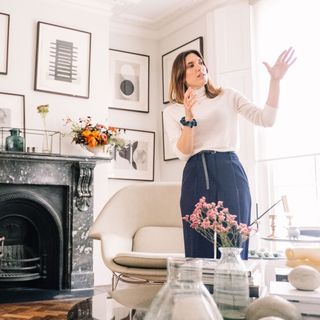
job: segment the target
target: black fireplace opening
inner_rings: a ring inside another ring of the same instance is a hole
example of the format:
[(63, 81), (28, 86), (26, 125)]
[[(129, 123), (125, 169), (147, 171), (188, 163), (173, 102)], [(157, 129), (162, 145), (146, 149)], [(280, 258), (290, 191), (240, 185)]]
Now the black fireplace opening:
[(5, 186), (5, 192), (1, 192), (4, 186), (0, 184), (0, 288), (30, 288), (53, 289), (61, 290), (68, 286), (67, 267), (69, 235), (67, 226), (69, 222), (65, 213), (67, 205), (66, 201), (67, 195), (67, 187), (61, 186), (23, 186), (15, 185)]

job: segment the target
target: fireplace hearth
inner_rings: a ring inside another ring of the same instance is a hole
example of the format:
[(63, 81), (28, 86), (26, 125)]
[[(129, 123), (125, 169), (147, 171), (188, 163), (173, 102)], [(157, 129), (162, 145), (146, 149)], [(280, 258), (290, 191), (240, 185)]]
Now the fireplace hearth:
[(96, 162), (95, 158), (71, 157), (40, 154), (18, 153), (0, 153), (0, 288), (33, 288), (59, 290), (93, 288), (92, 240), (88, 238), (88, 230), (93, 220), (93, 172)]

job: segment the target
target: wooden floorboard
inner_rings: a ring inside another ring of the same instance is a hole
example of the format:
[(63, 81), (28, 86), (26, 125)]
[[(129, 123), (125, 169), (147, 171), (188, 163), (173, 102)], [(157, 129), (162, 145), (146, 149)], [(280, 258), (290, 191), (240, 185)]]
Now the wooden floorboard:
[(86, 298), (76, 299), (72, 299), (56, 300), (44, 301), (28, 302), (12, 304), (0, 304), (0, 320), (20, 319), (21, 320), (25, 319), (30, 320), (50, 320), (64, 320), (68, 318), (68, 314), (71, 309), (78, 303), (86, 299)]
[[(76, 319), (75, 316), (79, 315), (79, 319), (88, 319), (85, 315), (91, 305), (90, 297), (86, 296), (80, 296), (82, 297), (49, 300), (35, 301), (29, 302), (7, 303), (0, 304), (0, 320), (68, 320), (68, 315), (71, 309), (73, 316), (69, 319)], [(94, 289), (94, 295), (106, 294), (106, 292), (110, 290), (110, 286), (96, 286)]]

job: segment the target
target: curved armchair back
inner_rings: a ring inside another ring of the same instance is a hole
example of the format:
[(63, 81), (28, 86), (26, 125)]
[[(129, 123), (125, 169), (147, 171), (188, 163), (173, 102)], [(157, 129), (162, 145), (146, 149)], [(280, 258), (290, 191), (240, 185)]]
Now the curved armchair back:
[[(127, 274), (152, 274), (152, 269), (143, 265), (140, 270), (120, 263), (116, 263), (115, 256), (137, 253), (141, 256), (141, 252), (158, 254), (163, 253), (171, 253), (184, 254), (184, 249), (182, 229), (182, 220), (180, 212), (180, 183), (170, 182), (147, 182), (143, 183), (138, 183), (127, 186), (121, 189), (110, 198), (95, 221), (89, 232), (89, 236), (95, 239), (101, 240), (101, 249), (104, 262), (111, 271)], [(139, 264), (139, 260), (134, 264)], [(118, 261), (122, 261), (119, 257)]]
[(157, 226), (163, 226), (182, 227), (182, 222), (179, 203), (180, 197), (180, 184), (172, 182), (153, 182), (151, 183), (143, 183), (130, 185), (123, 188), (116, 192), (108, 201), (95, 221), (94, 225), (90, 230), (90, 236), (95, 239), (101, 239), (101, 235), (117, 229), (117, 234), (132, 237), (139, 228), (152, 225)]

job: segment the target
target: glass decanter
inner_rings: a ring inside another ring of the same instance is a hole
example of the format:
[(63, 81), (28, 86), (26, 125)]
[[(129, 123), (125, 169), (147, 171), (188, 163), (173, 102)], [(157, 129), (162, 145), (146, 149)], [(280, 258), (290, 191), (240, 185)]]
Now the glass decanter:
[(152, 302), (150, 308), (145, 317), (144, 320), (183, 320), (187, 319), (198, 320), (221, 320), (223, 319), (212, 297), (202, 282), (202, 259), (182, 258), (168, 258), (167, 267), (168, 270), (167, 281)]
[(19, 128), (13, 128), (9, 130), (10, 132), (10, 136), (7, 137), (5, 143), (5, 147), (6, 151), (14, 151), (23, 152), (24, 150), (24, 138), (21, 136), (20, 135), (21, 132)]
[(245, 319), (246, 309), (249, 304), (249, 284), (248, 273), (243, 261), (241, 259), (240, 254), (243, 248), (233, 247), (220, 247), (221, 257), (214, 270), (214, 299), (222, 315), (225, 320), (236, 320)]

